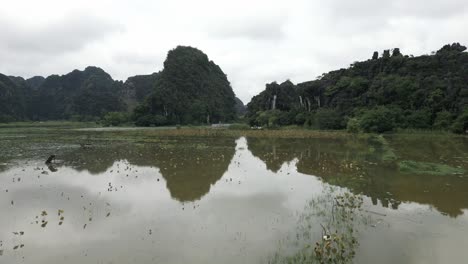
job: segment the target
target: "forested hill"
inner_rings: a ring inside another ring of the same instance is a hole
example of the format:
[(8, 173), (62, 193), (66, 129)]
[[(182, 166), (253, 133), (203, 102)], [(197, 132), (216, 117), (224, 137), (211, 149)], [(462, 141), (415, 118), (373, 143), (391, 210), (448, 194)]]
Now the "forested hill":
[(0, 122), (32, 120), (62, 120), (74, 118), (80, 120), (94, 120), (105, 113), (113, 111), (126, 111), (127, 107), (124, 101), (126, 97), (124, 91), (125, 86), (122, 82), (114, 81), (111, 76), (101, 69), (96, 67), (87, 67), (84, 71), (76, 70), (62, 76), (56, 75), (52, 75), (46, 78), (38, 76), (25, 80), (24, 78), (11, 76), (0, 75), (0, 91), (1, 95), (0, 110)]
[(28, 93), (27, 87), (17, 85), (14, 80), (0, 73), (0, 122), (3, 119), (8, 120), (14, 117), (19, 119), (23, 119), (27, 116), (26, 109), (26, 103), (27, 105), (26, 96)]
[(399, 49), (385, 50), (381, 57), (376, 51), (368, 61), (355, 62), (348, 68), (327, 73), (315, 80), (295, 85), (289, 81), (279, 84), (275, 82), (266, 85), (266, 89), (252, 99), (248, 106), (247, 118), (252, 125), (272, 126), (296, 124), (310, 126), (322, 129), (340, 129), (348, 127), (350, 131), (383, 132), (397, 128), (438, 129), (450, 129), (460, 133), (468, 129), (468, 53), (464, 52), (467, 48), (456, 43), (451, 45), (447, 45), (431, 55), (426, 55), (415, 57), (402, 54)]
[[(147, 75), (139, 75), (128, 78), (125, 82), (113, 80), (111, 76), (101, 68), (90, 66), (83, 70), (76, 70), (64, 75), (52, 75), (46, 78), (39, 76), (28, 79), (20, 77), (0, 75), (0, 122), (31, 120), (64, 120), (71, 119), (81, 121), (101, 120), (109, 113), (118, 112), (120, 117), (125, 116), (126, 122), (139, 119), (142, 125), (219, 122), (232, 120), (236, 114), (236, 109), (241, 114), (244, 110), (244, 105), (235, 97), (231, 87), (220, 67), (215, 64), (202, 52), (194, 48), (188, 47), (179, 47), (169, 52), (163, 71)], [(140, 103), (139, 111), (133, 116), (133, 111)]]
[(236, 103), (234, 93), (226, 76), (219, 66), (212, 61), (208, 59), (207, 55), (195, 48), (189, 47), (179, 46), (169, 52), (164, 63), (164, 68), (158, 77), (152, 94), (146, 99), (144, 103), (135, 109), (135, 117), (138, 125), (191, 124), (200, 124), (224, 122), (232, 121), (236, 115)]

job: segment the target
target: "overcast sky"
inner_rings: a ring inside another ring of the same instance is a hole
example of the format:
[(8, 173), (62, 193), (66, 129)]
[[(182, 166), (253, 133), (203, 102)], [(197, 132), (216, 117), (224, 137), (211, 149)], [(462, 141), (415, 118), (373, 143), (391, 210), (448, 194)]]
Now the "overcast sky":
[(0, 73), (30, 77), (37, 75), (65, 74), (75, 69), (83, 69), (89, 65), (99, 66), (112, 75), (113, 79), (124, 80), (130, 76), (150, 73), (161, 70), (168, 50), (180, 45), (189, 45), (201, 49), (226, 72), (236, 94), (246, 103), (256, 94), (263, 90), (266, 82), (290, 80), (296, 83), (311, 80), (328, 71), (349, 66), (352, 62), (371, 58), (373, 51), (400, 47), (403, 54), (428, 54), (447, 43), (458, 42), (468, 46), (468, 0), (327, 0), (290, 0), (286, 1), (262, 0), (190, 0), (186, 1), (178, 0), (87, 0), (73, 1), (59, 0), (23, 1), (0, 0)]

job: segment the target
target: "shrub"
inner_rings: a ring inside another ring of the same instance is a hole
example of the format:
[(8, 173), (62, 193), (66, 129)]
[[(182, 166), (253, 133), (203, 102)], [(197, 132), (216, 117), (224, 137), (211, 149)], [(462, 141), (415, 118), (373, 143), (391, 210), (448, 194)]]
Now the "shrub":
[(350, 133), (357, 133), (361, 131), (359, 120), (356, 118), (352, 118), (348, 120), (347, 125), (347, 131)]
[(451, 131), (458, 134), (466, 133), (466, 132), (468, 129), (468, 109), (466, 109), (461, 115), (457, 117), (457, 118), (454, 122), (451, 127)]
[(149, 127), (150, 126), (153, 124), (154, 124), (153, 116), (151, 115), (144, 115), (136, 119), (135, 124), (137, 126)]
[(259, 113), (256, 119), (255, 118), (255, 122), (257, 125), (264, 126), (268, 126), (270, 121), (270, 116), (267, 110), (263, 112)]
[(300, 113), (299, 113), (295, 116), (294, 120), (295, 124), (300, 125), (304, 125), (307, 119), (307, 114), (302, 112)]
[(272, 110), (268, 111), (265, 111), (257, 113), (257, 118), (256, 116), (255, 122), (251, 122), (251, 125), (257, 125), (271, 127), (275, 127), (289, 124), (289, 114), (288, 112), (284, 112), (277, 110)]
[(441, 111), (436, 114), (436, 117), (434, 121), (433, 128), (438, 129), (448, 129), (450, 126), (452, 122), (452, 115), (450, 112), (446, 111)]
[(12, 116), (3, 114), (0, 114), (0, 123), (7, 123), (15, 121), (15, 120)]
[(116, 126), (129, 122), (130, 117), (128, 113), (122, 112), (110, 112), (106, 114), (105, 114), (102, 120), (103, 125), (106, 126)]
[(431, 112), (427, 110), (418, 110), (416, 111), (411, 111), (406, 117), (405, 123), (407, 128), (427, 129), (431, 127)]
[(364, 132), (369, 132), (380, 133), (390, 131), (395, 128), (395, 116), (393, 112), (389, 109), (383, 106), (374, 109), (365, 111), (360, 118), (360, 126)]
[(168, 124), (168, 121), (166, 117), (161, 115), (156, 115), (154, 116), (153, 117), (153, 122), (155, 126), (163, 126)]
[(293, 124), (294, 116), (295, 118), (295, 113), (291, 111), (285, 112), (287, 111), (282, 111), (277, 113), (278, 117), (277, 121), (277, 125), (283, 126), (287, 126), (288, 125)]
[(344, 128), (343, 124), (342, 123), (343, 119), (337, 111), (331, 109), (327, 109), (323, 108), (318, 110), (315, 114), (315, 125), (320, 129), (340, 129)]
[(250, 128), (250, 126), (246, 124), (238, 123), (240, 124), (233, 124), (228, 127), (231, 130), (249, 130)]

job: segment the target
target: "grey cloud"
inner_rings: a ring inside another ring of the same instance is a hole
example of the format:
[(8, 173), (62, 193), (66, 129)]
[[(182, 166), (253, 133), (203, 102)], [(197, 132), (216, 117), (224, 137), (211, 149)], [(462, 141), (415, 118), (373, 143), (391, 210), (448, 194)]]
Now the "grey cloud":
[[(349, 66), (353, 61), (368, 59), (374, 51), (398, 47), (406, 54), (421, 55), (438, 49), (447, 43), (458, 42), (468, 45), (468, 37), (464, 33), (468, 25), (468, 0), (391, 0), (332, 0), (328, 1), (308, 0), (272, 1), (253, 1), (243, 0), (224, 2), (209, 0), (194, 2), (165, 0), (153, 1), (138, 0), (137, 2), (119, 1), (110, 5), (84, 0), (62, 5), (41, 3), (31, 15), (43, 19), (74, 10), (87, 10), (87, 13), (75, 13), (61, 20), (53, 20), (46, 24), (28, 25), (29, 11), (14, 7), (14, 1), (6, 5), (0, 12), (0, 72), (10, 75), (20, 75), (26, 77), (37, 75), (64, 74), (76, 68), (83, 68), (89, 65), (96, 65), (106, 70), (115, 78), (124, 80), (129, 76), (154, 72), (161, 69), (168, 50), (178, 45), (190, 45), (198, 47), (219, 65), (228, 76), (235, 92), (246, 104), (253, 95), (264, 89), (265, 83), (290, 79), (294, 82), (311, 80), (325, 72)], [(114, 23), (112, 18), (106, 19), (110, 13), (119, 19), (119, 23)], [(119, 24), (125, 25), (125, 31)]]
[(155, 65), (160, 63), (165, 60), (165, 54), (145, 54), (133, 52), (120, 52), (122, 53), (117, 53), (113, 56), (113, 60), (118, 63), (121, 64), (126, 64), (143, 65), (141, 66), (150, 65)]
[(396, 17), (406, 16), (426, 18), (443, 18), (463, 13), (468, 8), (468, 2), (464, 0), (446, 0), (442, 1), (438, 0), (414, 0), (410, 1), (404, 0), (387, 1), (365, 0), (346, 1), (338, 0), (333, 0), (329, 2), (332, 13), (339, 17), (351, 17), (355, 18), (364, 17), (373, 17), (377, 18), (398, 16)]
[(241, 38), (252, 40), (279, 40), (285, 37), (285, 34), (282, 27), (285, 21), (285, 17), (269, 17), (267, 18), (242, 18), (231, 20), (220, 21), (215, 25), (211, 25), (210, 35), (216, 38), (222, 39)]
[(63, 53), (77, 51), (85, 47), (86, 45), (104, 38), (113, 33), (123, 29), (117, 24), (106, 21), (97, 17), (85, 14), (76, 13), (65, 17), (60, 20), (54, 21), (45, 25), (40, 25), (33, 27), (26, 27), (15, 23), (4, 18), (0, 18), (0, 30), (2, 33), (0, 36), (0, 47), (7, 50), (10, 54), (20, 53), (37, 54), (51, 54), (55, 55)]

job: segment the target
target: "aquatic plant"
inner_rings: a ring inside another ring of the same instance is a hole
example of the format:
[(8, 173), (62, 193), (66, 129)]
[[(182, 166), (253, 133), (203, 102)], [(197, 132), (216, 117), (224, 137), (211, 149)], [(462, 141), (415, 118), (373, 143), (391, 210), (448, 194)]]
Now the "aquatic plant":
[(273, 264), (286, 263), (318, 263), (322, 264), (343, 263), (351, 263), (354, 258), (359, 244), (358, 240), (359, 228), (361, 224), (365, 225), (371, 222), (370, 216), (365, 214), (362, 208), (363, 202), (362, 196), (352, 194), (348, 192), (338, 193), (328, 188), (325, 195), (312, 199), (306, 207), (304, 211), (300, 216), (297, 229), (292, 237), (296, 237), (296, 241), (292, 243), (296, 249), (291, 255), (290, 251), (285, 253), (284, 246), (291, 248), (291, 240), (281, 241), (282, 246), (267, 263)]
[(419, 174), (440, 175), (461, 174), (465, 173), (465, 169), (452, 167), (448, 165), (435, 163), (425, 162), (421, 162), (409, 160), (405, 160), (398, 163), (399, 169), (402, 172), (406, 173)]

